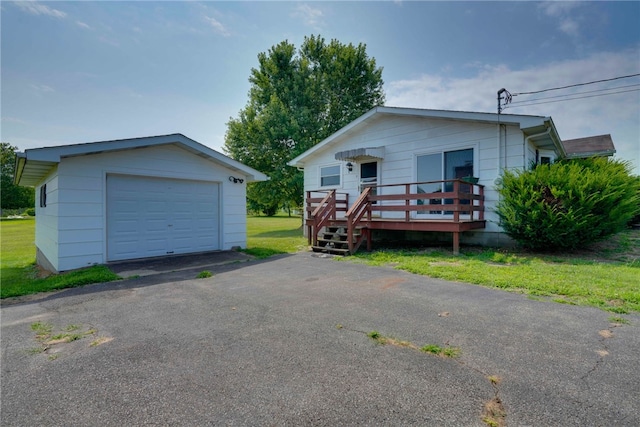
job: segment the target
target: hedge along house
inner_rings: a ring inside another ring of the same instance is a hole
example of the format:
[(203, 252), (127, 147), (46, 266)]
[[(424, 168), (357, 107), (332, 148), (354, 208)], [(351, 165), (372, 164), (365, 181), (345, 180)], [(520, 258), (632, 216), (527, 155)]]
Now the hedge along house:
[(386, 107), (376, 107), (289, 162), (290, 166), (304, 170), (306, 233), (314, 250), (338, 253), (353, 253), (365, 240), (370, 250), (373, 233), (384, 235), (383, 231), (394, 231), (397, 239), (426, 238), (425, 234), (412, 232), (437, 232), (429, 237), (453, 239), (454, 252), (458, 252), (460, 242), (488, 245), (503, 245), (510, 242), (499, 226), (494, 208), (498, 200), (496, 183), (503, 169), (524, 169), (535, 163), (547, 163), (567, 154), (551, 117)]
[(36, 187), (36, 242), (38, 264), (49, 270), (58, 272), (114, 261), (246, 247), (246, 183), (268, 179), (265, 175), (224, 155), (180, 134), (167, 135), (31, 149), (17, 154), (15, 182), (20, 185)]

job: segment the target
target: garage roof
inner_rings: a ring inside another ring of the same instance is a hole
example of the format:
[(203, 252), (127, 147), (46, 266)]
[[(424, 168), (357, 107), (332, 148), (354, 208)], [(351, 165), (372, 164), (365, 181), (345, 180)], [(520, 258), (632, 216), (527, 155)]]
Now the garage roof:
[(106, 141), (30, 149), (17, 153), (14, 180), (16, 184), (26, 186), (36, 186), (62, 158), (95, 154), (103, 152), (129, 150), (146, 147), (170, 144), (177, 145), (196, 155), (233, 170), (244, 175), (248, 182), (269, 180), (266, 175), (227, 156), (203, 145), (181, 134), (175, 134)]

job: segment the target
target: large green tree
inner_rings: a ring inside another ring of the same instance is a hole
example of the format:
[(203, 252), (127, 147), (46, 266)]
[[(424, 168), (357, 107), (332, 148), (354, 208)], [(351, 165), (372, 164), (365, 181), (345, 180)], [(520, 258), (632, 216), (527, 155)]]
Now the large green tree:
[(33, 207), (35, 203), (34, 198), (34, 188), (16, 186), (13, 182), (16, 157), (15, 152), (19, 149), (5, 142), (0, 142), (1, 168), (0, 207), (3, 209), (19, 209)]
[(376, 66), (375, 58), (369, 58), (366, 52), (366, 45), (343, 44), (335, 39), (328, 43), (320, 36), (306, 36), (299, 50), (286, 40), (258, 55), (259, 68), (252, 68), (249, 80), (251, 84), (248, 103), (237, 118), (230, 118), (225, 139), (224, 151), (233, 158), (269, 175), (270, 181), (250, 184), (247, 191), (249, 209), (272, 215), (283, 206), (302, 206), (303, 190), (302, 172), (290, 167), (286, 163), (375, 106), (382, 105), (384, 100), (382, 68)]

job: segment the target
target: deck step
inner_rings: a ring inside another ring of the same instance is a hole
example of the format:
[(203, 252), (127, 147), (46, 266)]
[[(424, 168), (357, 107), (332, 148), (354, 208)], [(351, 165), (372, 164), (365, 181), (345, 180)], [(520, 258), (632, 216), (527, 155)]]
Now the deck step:
[(347, 249), (333, 247), (321, 246), (312, 246), (313, 253), (314, 252), (319, 252), (338, 255), (345, 255), (343, 256), (349, 255), (349, 250)]

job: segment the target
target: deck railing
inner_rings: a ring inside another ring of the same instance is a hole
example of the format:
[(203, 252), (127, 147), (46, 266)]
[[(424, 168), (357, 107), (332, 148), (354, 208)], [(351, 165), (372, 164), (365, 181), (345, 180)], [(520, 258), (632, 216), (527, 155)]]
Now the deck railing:
[[(378, 222), (389, 222), (389, 228), (400, 229), (419, 229), (408, 225), (412, 222), (450, 224), (437, 232), (454, 228), (454, 249), (458, 247), (459, 231), (467, 229), (463, 223), (478, 221), (484, 221), (484, 186), (479, 184), (459, 179), (417, 182), (395, 184), (366, 186), (353, 205), (349, 208), (348, 193), (338, 193), (334, 190), (324, 192), (318, 191), (308, 191), (306, 201), (308, 236), (309, 243), (317, 246), (318, 234), (324, 226), (337, 219), (336, 212), (346, 212), (340, 220), (346, 220), (347, 238), (350, 253), (354, 253), (366, 238), (368, 250), (371, 248), (371, 233), (369, 227)], [(439, 191), (423, 192), (425, 187), (438, 187)], [(359, 228), (363, 231), (358, 234), (354, 231)]]
[(309, 244), (317, 245), (318, 233), (331, 220), (336, 220), (336, 216), (337, 212), (346, 212), (348, 208), (348, 193), (339, 193), (333, 190), (327, 191), (306, 191), (306, 213), (308, 230), (307, 235)]
[[(455, 222), (475, 220), (484, 220), (484, 186), (459, 179), (431, 181), (371, 186), (377, 190), (368, 196), (368, 200), (371, 205), (371, 211), (380, 213), (381, 217), (391, 217), (382, 213), (386, 212), (398, 212), (393, 217), (396, 221), (403, 217), (405, 222), (409, 222), (416, 219), (441, 219)], [(436, 185), (442, 189), (434, 192), (421, 192), (420, 186)], [(416, 217), (411, 213), (429, 215), (424, 217)]]

